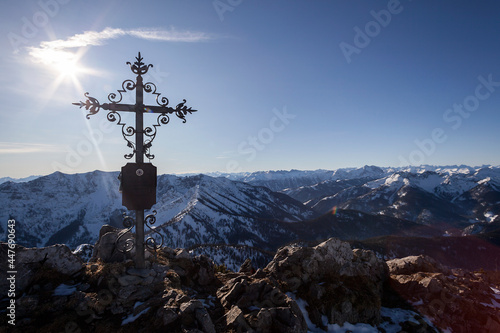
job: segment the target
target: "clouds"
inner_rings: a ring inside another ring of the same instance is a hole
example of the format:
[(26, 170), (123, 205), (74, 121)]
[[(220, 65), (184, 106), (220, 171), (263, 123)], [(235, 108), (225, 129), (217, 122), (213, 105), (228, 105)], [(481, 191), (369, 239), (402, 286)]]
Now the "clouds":
[(135, 38), (160, 42), (204, 42), (215, 38), (214, 36), (203, 32), (183, 31), (179, 31), (173, 28), (168, 30), (157, 28), (148, 28), (126, 29), (108, 27), (101, 31), (86, 31), (80, 34), (74, 35), (68, 38), (42, 42), (38, 47), (28, 47), (29, 54), (32, 61), (47, 64), (54, 62), (52, 59), (78, 60), (77, 50), (91, 46), (97, 46), (106, 44), (110, 40), (129, 36)]

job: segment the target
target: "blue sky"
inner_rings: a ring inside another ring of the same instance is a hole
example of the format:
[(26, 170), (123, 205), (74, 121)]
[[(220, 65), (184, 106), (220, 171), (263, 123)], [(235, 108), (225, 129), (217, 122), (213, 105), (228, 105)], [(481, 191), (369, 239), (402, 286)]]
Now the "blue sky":
[[(244, 0), (190, 1), (127, 1), (30, 0), (0, 2), (1, 103), (0, 114), (0, 176), (22, 177), (55, 172), (77, 173), (95, 170), (117, 170), (128, 161), (122, 157), (129, 152), (119, 126), (109, 123), (103, 110), (86, 120), (84, 111), (70, 103), (84, 100), (85, 91), (105, 104), (109, 93), (116, 92), (126, 79), (136, 79), (125, 62), (133, 62), (139, 50), (146, 64), (154, 64), (147, 77), (174, 106), (185, 98), (188, 105), (200, 111), (187, 116), (187, 123), (172, 116), (169, 124), (160, 127), (151, 151), (159, 173), (222, 172), (291, 169), (332, 169), (367, 165), (398, 166), (410, 164), (467, 165), (500, 164), (500, 38), (500, 4), (496, 1), (315, 1), (254, 1)], [(145, 115), (145, 124), (152, 125), (156, 120), (155, 115)], [(127, 102), (133, 102), (134, 91), (124, 95)], [(146, 104), (155, 104), (154, 99), (147, 93)]]

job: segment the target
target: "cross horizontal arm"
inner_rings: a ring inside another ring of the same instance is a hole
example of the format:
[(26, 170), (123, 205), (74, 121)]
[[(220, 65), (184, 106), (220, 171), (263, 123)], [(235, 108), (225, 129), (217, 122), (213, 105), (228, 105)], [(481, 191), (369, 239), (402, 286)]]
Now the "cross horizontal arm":
[[(175, 112), (177, 110), (171, 107), (161, 106), (153, 106), (145, 105), (144, 108), (144, 112), (149, 113), (164, 113), (171, 114)], [(196, 110), (192, 110), (190, 111), (194, 111)]]
[(106, 110), (115, 111), (120, 111), (133, 112), (137, 111), (136, 106), (137, 105), (127, 104), (109, 103), (105, 103), (101, 105), (102, 109)]
[(131, 104), (109, 103), (100, 104), (98, 100), (85, 93), (86, 101), (72, 104), (80, 107), (81, 108), (83, 107), (90, 112), (86, 117), (88, 118), (92, 115), (96, 114), (100, 109), (107, 110), (114, 112), (120, 111), (131, 112), (170, 114), (174, 114), (185, 122), (185, 115), (198, 111), (185, 105), (186, 101), (185, 99), (174, 108), (163, 105), (155, 105)]
[[(151, 113), (170, 114), (178, 112), (187, 111), (190, 113), (198, 111), (190, 108), (183, 107), (182, 109), (183, 105), (176, 108), (169, 107), (165, 106), (145, 105), (139, 106), (131, 104), (107, 103), (103, 104), (99, 105), (103, 110), (115, 111), (136, 112)], [(72, 103), (76, 105), (80, 105), (80, 103)]]

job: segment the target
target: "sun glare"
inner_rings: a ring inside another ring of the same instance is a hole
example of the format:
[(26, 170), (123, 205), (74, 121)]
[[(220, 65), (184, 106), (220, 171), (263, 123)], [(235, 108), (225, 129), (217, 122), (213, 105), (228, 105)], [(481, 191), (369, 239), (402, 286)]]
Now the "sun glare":
[(55, 69), (61, 75), (64, 77), (74, 77), (78, 75), (78, 73), (82, 72), (82, 70), (77, 60), (61, 60), (60, 62), (56, 64)]
[(44, 55), (44, 62), (52, 68), (58, 74), (63, 77), (68, 77), (72, 78), (82, 71), (81, 67), (78, 61), (78, 57), (76, 54), (64, 51), (56, 51), (54, 52), (50, 52)]
[(49, 48), (33, 48), (30, 53), (35, 61), (44, 65), (51, 69), (58, 77), (58, 79), (63, 79), (67, 78), (75, 80), (79, 73), (85, 72), (84, 68), (80, 65), (79, 60), (81, 56), (80, 54), (59, 49)]

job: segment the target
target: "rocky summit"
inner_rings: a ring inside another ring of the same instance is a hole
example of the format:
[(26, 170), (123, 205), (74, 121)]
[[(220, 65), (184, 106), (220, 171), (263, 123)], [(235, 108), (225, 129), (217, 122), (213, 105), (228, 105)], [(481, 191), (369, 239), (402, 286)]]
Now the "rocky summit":
[[(450, 269), (425, 256), (400, 258), (385, 262), (369, 250), (354, 249), (346, 242), (331, 238), (313, 247), (290, 245), (280, 248), (265, 268), (254, 269), (250, 260), (246, 261), (238, 272), (230, 271), (203, 255), (194, 256), (184, 249), (162, 248), (146, 256), (146, 269), (136, 269), (130, 257), (114, 255), (107, 239), (112, 239), (113, 228), (103, 227), (91, 260), (87, 263), (62, 244), (41, 248), (17, 248), (16, 325), (8, 327), (14, 332), (258, 332), (354, 331), (358, 327), (365, 332), (497, 332), (500, 328), (500, 276), (493, 272), (472, 272)], [(2, 289), (7, 288), (6, 272), (2, 270), (0, 282)], [(7, 327), (7, 316), (1, 315), (1, 327)], [(2, 255), (7, 252), (7, 243), (0, 243)], [(2, 299), (2, 310), (10, 300)]]

